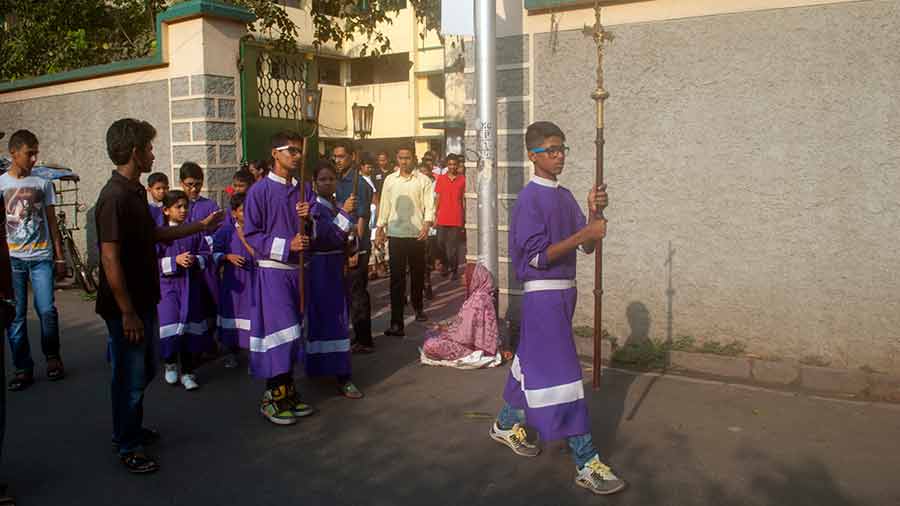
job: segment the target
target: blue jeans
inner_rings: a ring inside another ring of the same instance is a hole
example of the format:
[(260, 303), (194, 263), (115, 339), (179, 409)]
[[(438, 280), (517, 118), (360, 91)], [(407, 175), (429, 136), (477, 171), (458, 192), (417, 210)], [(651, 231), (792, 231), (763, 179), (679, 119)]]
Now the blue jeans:
[(143, 407), (144, 391), (156, 375), (159, 343), (159, 332), (156, 308), (140, 313), (144, 326), (144, 340), (139, 344), (130, 343), (125, 336), (121, 317), (105, 321), (108, 329), (108, 349), (112, 369), (111, 392), (113, 427), (113, 441), (119, 444), (120, 455), (142, 450)]
[[(566, 439), (575, 461), (577, 467), (580, 469), (589, 461), (599, 454), (592, 442), (592, 437), (590, 433), (581, 435), (571, 436)], [(500, 428), (507, 430), (511, 428), (516, 424), (524, 425), (526, 420), (524, 410), (516, 409), (505, 403), (497, 418), (497, 422)]]
[(52, 260), (22, 260), (12, 257), (12, 278), (16, 305), (14, 318), (7, 330), (12, 356), (12, 362), (17, 372), (32, 372), (34, 368), (27, 332), (28, 287), (30, 281), (33, 293), (33, 299), (36, 312), (40, 321), (42, 350), (46, 358), (58, 358), (60, 351), (58, 316), (54, 296), (54, 264)]

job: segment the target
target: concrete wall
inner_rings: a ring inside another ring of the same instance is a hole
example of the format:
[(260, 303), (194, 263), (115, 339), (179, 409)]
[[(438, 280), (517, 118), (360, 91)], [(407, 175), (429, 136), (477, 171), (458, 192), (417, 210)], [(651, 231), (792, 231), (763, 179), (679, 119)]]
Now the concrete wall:
[[(100, 190), (107, 180), (113, 168), (106, 152), (105, 135), (110, 124), (119, 118), (132, 117), (148, 120), (158, 130), (154, 148), (156, 170), (166, 172), (171, 163), (169, 120), (169, 94), (167, 80), (158, 81), (16, 101), (0, 103), (0, 130), (8, 133), (2, 142), (4, 153), (8, 136), (18, 129), (28, 129), (36, 134), (40, 143), (39, 160), (71, 167), (80, 177), (80, 200), (92, 209)], [(82, 250), (86, 247), (85, 234), (83, 230), (76, 237)], [(83, 213), (79, 218), (81, 226), (87, 221)], [(92, 259), (95, 252), (89, 252)]]
[[(894, 251), (900, 240), (900, 171), (900, 81), (900, 2), (875, 0), (753, 11), (612, 26), (615, 40), (607, 51), (607, 175), (612, 201), (605, 257), (604, 327), (622, 338), (647, 329), (651, 338), (691, 335), (701, 340), (743, 341), (753, 353), (795, 358), (822, 356), (834, 365), (900, 372), (900, 259)], [(596, 53), (594, 43), (577, 29), (534, 34), (528, 76), (520, 75), (524, 108), (500, 113), (499, 126), (515, 144), (507, 154), (523, 148), (514, 136), (514, 123), (540, 119), (554, 120), (567, 132), (572, 150), (562, 182), (582, 200), (593, 177), (594, 104), (589, 95), (595, 86)], [(582, 257), (579, 264), (580, 301), (576, 324), (591, 324), (593, 258)], [(501, 165), (501, 193), (506, 178), (509, 193), (516, 192), (515, 168)]]

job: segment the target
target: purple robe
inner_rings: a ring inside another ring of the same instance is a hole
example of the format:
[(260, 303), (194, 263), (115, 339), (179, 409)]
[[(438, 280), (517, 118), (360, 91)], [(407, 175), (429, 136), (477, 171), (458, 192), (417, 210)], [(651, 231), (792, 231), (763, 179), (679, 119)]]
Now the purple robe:
[[(199, 233), (170, 242), (158, 244), (157, 250), (160, 266), (160, 276), (161, 300), (158, 306), (160, 333), (161, 353), (164, 358), (170, 358), (182, 350), (196, 353), (214, 350), (213, 332), (206, 317), (206, 311), (211, 302), (205, 287), (203, 273), (214, 268), (210, 252)], [(196, 255), (195, 264), (188, 270), (176, 264), (176, 257), (185, 251)]]
[[(220, 209), (216, 202), (204, 197), (199, 197), (196, 200), (190, 203), (187, 222), (193, 222), (200, 221), (204, 219), (214, 212)], [(206, 309), (209, 320), (215, 321), (217, 314), (216, 308), (219, 293), (217, 273), (212, 268), (203, 274), (207, 289), (213, 303)], [(213, 249), (213, 238), (211, 234), (203, 233), (202, 237), (210, 251)]]
[[(215, 233), (213, 254), (216, 264), (222, 266), (222, 276), (219, 284), (220, 288), (217, 325), (220, 342), (227, 347), (239, 346), (245, 349), (249, 349), (250, 328), (254, 296), (253, 284), (256, 274), (255, 260), (240, 239), (234, 226), (223, 226)], [(243, 267), (236, 266), (224, 258), (227, 254), (240, 255), (248, 260)]]
[(586, 219), (570, 191), (546, 179), (533, 177), (519, 195), (512, 215), (509, 236), (510, 256), (518, 279), (526, 284), (522, 303), (520, 341), (505, 388), (504, 399), (513, 408), (524, 409), (528, 425), (536, 428), (543, 440), (555, 440), (590, 433), (590, 422), (584, 393), (582, 372), (572, 335), (572, 321), (577, 299), (577, 292), (574, 281), (576, 273), (576, 251), (572, 252), (551, 264), (546, 256), (549, 246), (567, 238), (585, 226)]
[(290, 242), (300, 231), (300, 223), (296, 210), (297, 203), (310, 200), (311, 193), (308, 187), (302, 192), (297, 181), (292, 179), (290, 183), (271, 172), (249, 189), (244, 205), (244, 230), (245, 238), (256, 253), (258, 269), (254, 285), (254, 299), (256, 303), (251, 316), (251, 326), (249, 344), (252, 372), (256, 377), (269, 378), (292, 371), (294, 363), (302, 358), (302, 328), (303, 317), (299, 304), (299, 254), (290, 251)]
[(311, 220), (313, 227), (307, 275), (308, 280), (307, 312), (307, 341), (305, 347), (305, 366), (307, 376), (349, 376), (351, 372), (351, 358), (349, 332), (349, 314), (348, 301), (344, 280), (344, 268), (346, 260), (346, 250), (351, 224), (350, 216), (322, 197), (318, 197), (310, 210)]
[(164, 217), (161, 204), (160, 207), (152, 203), (148, 204), (151, 215), (157, 227), (163, 226), (165, 220)]

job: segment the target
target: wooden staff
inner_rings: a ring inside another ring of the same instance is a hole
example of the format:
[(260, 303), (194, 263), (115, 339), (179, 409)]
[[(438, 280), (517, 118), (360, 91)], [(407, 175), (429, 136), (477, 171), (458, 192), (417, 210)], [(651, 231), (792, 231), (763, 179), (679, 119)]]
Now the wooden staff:
[[(299, 253), (299, 306), (301, 314), (305, 315), (306, 311), (305, 302), (305, 251), (301, 250)], [(306, 197), (305, 193), (306, 187), (306, 172), (305, 168), (308, 150), (309, 137), (304, 137), (302, 152), (302, 165), (300, 169), (300, 184), (301, 202), (306, 202)], [(307, 218), (300, 218), (300, 231), (301, 235), (306, 232)]]
[[(597, 87), (591, 96), (596, 103), (597, 111), (596, 136), (596, 162), (595, 185), (598, 186), (604, 184), (604, 101), (608, 98), (608, 94), (604, 87), (603, 60), (603, 45), (608, 36), (602, 27), (600, 0), (595, 0), (595, 24), (593, 28), (593, 37), (597, 47)], [(602, 336), (603, 254), (603, 239), (597, 241), (595, 252), (594, 305), (593, 363), (592, 378), (592, 385), (595, 390), (599, 389), (601, 376), (602, 343)], [(595, 219), (604, 219), (602, 208)]]

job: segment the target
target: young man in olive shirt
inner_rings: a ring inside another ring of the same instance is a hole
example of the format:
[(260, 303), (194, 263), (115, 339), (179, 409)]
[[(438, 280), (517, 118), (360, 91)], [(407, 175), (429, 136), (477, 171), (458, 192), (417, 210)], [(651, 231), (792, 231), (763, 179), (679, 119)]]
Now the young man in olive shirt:
[(105, 320), (109, 332), (108, 345), (112, 368), (111, 392), (113, 421), (113, 444), (117, 446), (122, 464), (132, 473), (151, 473), (159, 469), (158, 463), (144, 453), (143, 446), (159, 438), (158, 432), (142, 427), (144, 391), (156, 374), (159, 333), (156, 308), (160, 298), (158, 265), (155, 248), (156, 242), (167, 242), (199, 232), (214, 230), (222, 218), (222, 211), (217, 211), (202, 220), (177, 227), (157, 227), (148, 209), (146, 190), (139, 181), (140, 175), (151, 171), (154, 159), (152, 142), (157, 132), (148, 122), (128, 118), (115, 121), (106, 132), (107, 152), (116, 169), (99, 195), (95, 210), (95, 216), (100, 254), (100, 281), (95, 311)]

